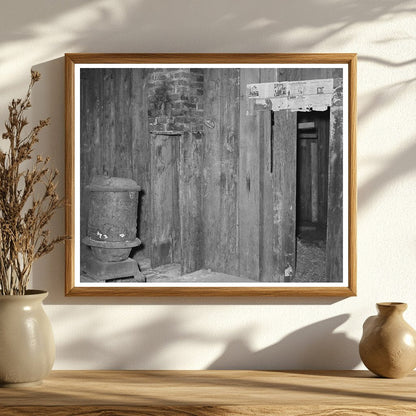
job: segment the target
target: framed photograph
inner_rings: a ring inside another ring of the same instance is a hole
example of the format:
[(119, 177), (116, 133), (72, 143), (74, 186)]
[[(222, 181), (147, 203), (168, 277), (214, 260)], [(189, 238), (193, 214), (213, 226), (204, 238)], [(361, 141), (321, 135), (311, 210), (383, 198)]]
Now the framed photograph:
[(66, 54), (66, 232), (71, 237), (66, 244), (66, 294), (84, 296), (354, 296), (356, 290), (356, 54)]

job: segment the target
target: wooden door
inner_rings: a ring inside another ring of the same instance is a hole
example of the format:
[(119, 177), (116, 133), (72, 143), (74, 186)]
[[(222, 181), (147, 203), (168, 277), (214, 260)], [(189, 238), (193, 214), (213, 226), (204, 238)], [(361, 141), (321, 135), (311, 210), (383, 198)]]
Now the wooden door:
[(151, 263), (152, 269), (161, 265), (172, 263), (179, 257), (177, 252), (179, 249), (178, 239), (179, 241), (178, 182), (178, 176), (177, 157), (179, 145), (180, 134), (159, 133), (155, 133), (150, 135), (151, 163), (151, 202), (152, 224), (152, 238)]

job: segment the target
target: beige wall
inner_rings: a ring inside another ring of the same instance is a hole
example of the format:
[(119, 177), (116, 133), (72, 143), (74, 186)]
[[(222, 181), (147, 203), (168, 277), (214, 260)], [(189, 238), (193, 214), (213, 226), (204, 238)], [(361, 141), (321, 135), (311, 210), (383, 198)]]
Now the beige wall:
[[(358, 297), (346, 299), (202, 299), (194, 298), (170, 299), (64, 298), (64, 257), (62, 246), (36, 264), (33, 286), (51, 291), (45, 307), (53, 323), (57, 346), (56, 369), (125, 368), (176, 369), (233, 368), (360, 368), (357, 346), (363, 320), (374, 311), (376, 301), (408, 301), (407, 321), (416, 327), (416, 147), (415, 86), (416, 82), (415, 5), (413, 1), (387, 0), (234, 1), (213, 0), (145, 1), (123, 0), (29, 1), (17, 0), (3, 3), (0, 18), (0, 120), (5, 120), (8, 99), (24, 94), (31, 66), (42, 72), (42, 81), (37, 85), (33, 100), (34, 119), (51, 116), (54, 124), (42, 133), (41, 151), (51, 155), (58, 169), (64, 171), (64, 69), (62, 56), (66, 52), (358, 52), (358, 67)], [(63, 233), (63, 212), (55, 218), (54, 229)]]

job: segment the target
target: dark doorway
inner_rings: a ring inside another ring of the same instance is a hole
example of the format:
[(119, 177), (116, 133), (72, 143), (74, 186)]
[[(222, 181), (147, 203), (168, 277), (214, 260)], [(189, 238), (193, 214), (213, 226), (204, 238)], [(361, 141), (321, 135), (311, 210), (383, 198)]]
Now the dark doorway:
[(328, 196), (328, 159), (329, 137), (329, 110), (325, 111), (298, 112), (297, 123), (297, 154), (296, 219), (296, 239), (297, 243), (296, 280), (302, 281), (306, 276), (313, 281), (324, 281), (326, 277), (326, 243)]

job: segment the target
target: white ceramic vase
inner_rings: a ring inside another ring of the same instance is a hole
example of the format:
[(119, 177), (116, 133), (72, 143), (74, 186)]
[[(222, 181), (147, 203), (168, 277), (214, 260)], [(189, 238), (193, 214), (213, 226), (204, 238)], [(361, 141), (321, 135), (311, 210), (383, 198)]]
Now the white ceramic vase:
[(0, 296), (0, 386), (5, 387), (21, 386), (39, 384), (49, 373), (52, 368), (55, 358), (55, 344), (51, 324), (43, 308), (42, 302), (48, 295), (47, 291), (33, 290), (28, 290), (25, 295), (10, 295)]

